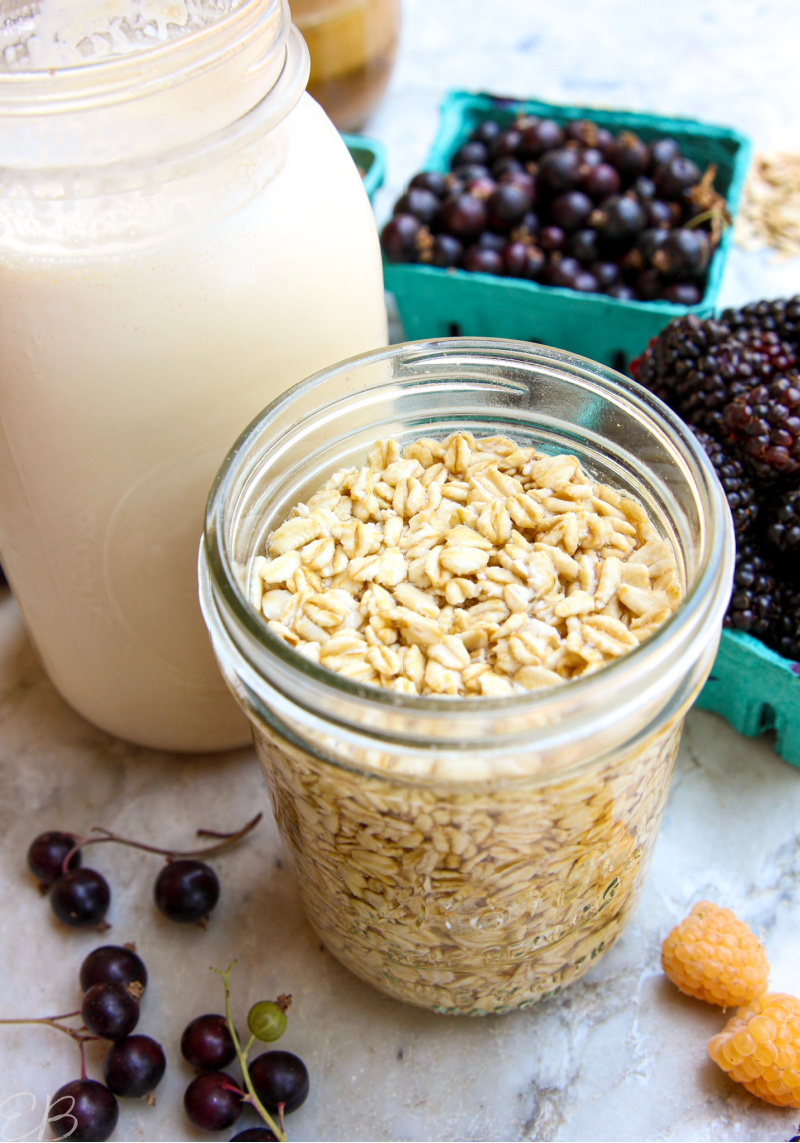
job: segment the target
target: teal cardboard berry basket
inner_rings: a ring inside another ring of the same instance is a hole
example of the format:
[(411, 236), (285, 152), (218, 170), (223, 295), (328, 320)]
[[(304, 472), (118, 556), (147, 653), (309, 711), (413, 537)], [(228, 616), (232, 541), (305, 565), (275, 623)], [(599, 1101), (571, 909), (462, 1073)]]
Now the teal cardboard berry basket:
[[(692, 312), (704, 317), (714, 310), (731, 235), (728, 229), (711, 261), (706, 292), (700, 304), (689, 308), (665, 302), (624, 301), (597, 294), (591, 295), (517, 279), (420, 265), (384, 263), (385, 287), (395, 296), (407, 340), (456, 335), (484, 335), (536, 341), (560, 347), (616, 367), (640, 353), (648, 341), (674, 317)], [(652, 114), (549, 104), (533, 100), (514, 101), (489, 95), (456, 91), (448, 93), (441, 107), (438, 130), (424, 168), (444, 172), (449, 169), (450, 158), (479, 122), (492, 117), (505, 126), (520, 112), (553, 118), (561, 124), (587, 117), (612, 131), (633, 130), (646, 142), (662, 136), (674, 136), (683, 151), (703, 172), (713, 162), (717, 168), (715, 186), (726, 198), (729, 213), (735, 214), (751, 152), (748, 140), (730, 128)]]
[(753, 737), (770, 730), (776, 731), (775, 750), (784, 760), (800, 769), (800, 665), (789, 662), (751, 636), (733, 630), (723, 630), (719, 649), (709, 677), (697, 701), (697, 707), (719, 713), (742, 735)]
[(383, 182), (385, 174), (385, 151), (381, 143), (363, 136), (347, 134), (343, 134), (342, 137), (353, 159), (361, 174), (365, 189), (371, 201)]

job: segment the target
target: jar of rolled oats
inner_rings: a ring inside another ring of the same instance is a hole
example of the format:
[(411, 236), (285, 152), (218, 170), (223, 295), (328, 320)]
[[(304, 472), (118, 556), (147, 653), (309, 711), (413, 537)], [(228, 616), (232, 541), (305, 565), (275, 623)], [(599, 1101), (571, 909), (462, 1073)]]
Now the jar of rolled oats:
[(554, 349), (492, 339), (455, 339), (401, 345), (345, 361), (305, 381), (269, 406), (233, 446), (211, 492), (200, 558), (200, 602), (223, 676), (248, 717), (279, 827), (292, 859), (308, 917), (326, 945), (353, 972), (396, 998), (444, 1013), (482, 1014), (510, 1011), (552, 995), (585, 972), (612, 944), (636, 907), (660, 821), (684, 717), (713, 663), (732, 576), (734, 535), (724, 494), (693, 434), (652, 395), (602, 365)]

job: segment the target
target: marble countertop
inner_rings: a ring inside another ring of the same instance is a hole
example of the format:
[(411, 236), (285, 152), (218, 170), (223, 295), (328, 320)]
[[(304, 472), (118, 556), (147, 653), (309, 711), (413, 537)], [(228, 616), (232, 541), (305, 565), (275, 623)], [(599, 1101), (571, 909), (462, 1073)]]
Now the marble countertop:
[[(154, 1107), (123, 1100), (117, 1140), (204, 1139), (184, 1119), (180, 1097), (191, 1075), (177, 1052), (181, 1030), (192, 1016), (221, 1007), (221, 985), (209, 969), (239, 958), (233, 977), (234, 1008), (243, 1020), (250, 1002), (288, 990), (295, 998), (283, 1046), (304, 1058), (311, 1073), (312, 1096), (287, 1123), (293, 1140), (784, 1140), (794, 1133), (800, 1113), (765, 1106), (728, 1080), (706, 1056), (706, 1042), (725, 1022), (719, 1011), (679, 995), (659, 972), (659, 947), (666, 932), (700, 898), (729, 905), (762, 936), (772, 966), (771, 987), (800, 995), (800, 773), (775, 756), (769, 739), (744, 740), (713, 714), (690, 713), (646, 892), (632, 922), (605, 960), (565, 993), (524, 1013), (477, 1020), (438, 1017), (388, 1000), (354, 978), (322, 950), (303, 917), (252, 751), (202, 757), (170, 757), (115, 741), (82, 721), (55, 693), (35, 657), (8, 592), (0, 604), (0, 1015), (45, 1015), (78, 1005), (77, 967), (99, 937), (59, 927), (24, 867), (31, 837), (49, 827), (83, 831), (95, 824), (171, 845), (188, 844), (197, 826), (233, 829), (262, 807), (266, 816), (251, 839), (217, 861), (223, 894), (206, 932), (168, 924), (154, 910), (151, 891), (159, 859), (115, 846), (102, 846), (91, 860), (112, 884), (109, 942), (135, 941), (151, 975), (139, 1029), (164, 1043), (169, 1067)], [(567, 5), (534, 5), (525, 0), (406, 0), (406, 39), (388, 96), (368, 128), (389, 147), (389, 177), (377, 205), (379, 218), (427, 152), (442, 92), (452, 85), (568, 101), (673, 111), (738, 126), (760, 147), (798, 147), (800, 10), (788, 0), (689, 0), (643, 5), (636, 0), (573, 0)], [(37, 1138), (46, 1095), (79, 1073), (74, 1045), (45, 1028), (0, 1028), (0, 1140)], [(765, 257), (733, 252), (723, 287), (724, 304), (800, 290), (800, 260), (776, 266)], [(99, 1058), (89, 1053), (90, 1074), (100, 1077)]]

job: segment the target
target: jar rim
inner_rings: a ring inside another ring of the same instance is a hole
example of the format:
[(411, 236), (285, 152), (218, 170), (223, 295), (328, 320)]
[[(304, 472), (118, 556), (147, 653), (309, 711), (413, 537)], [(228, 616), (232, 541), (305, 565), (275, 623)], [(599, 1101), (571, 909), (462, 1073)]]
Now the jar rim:
[[(301, 37), (292, 28), (287, 0), (246, 0), (242, 6), (213, 23), (169, 42), (71, 67), (0, 72), (0, 128), (5, 142), (0, 171), (33, 183), (42, 171), (51, 179), (94, 169), (106, 178), (114, 177), (125, 165), (161, 163), (174, 152), (203, 151), (206, 143), (237, 124), (267, 99), (292, 67), (298, 99), (307, 82), (309, 69), (307, 51)], [(40, 197), (52, 197), (46, 189)]]
[(199, 139), (149, 155), (145, 166), (120, 158), (93, 166), (71, 164), (40, 168), (14, 168), (15, 186), (30, 185), (38, 199), (62, 200), (64, 183), (69, 182), (71, 199), (91, 198), (103, 193), (122, 193), (157, 183), (165, 183), (194, 174), (247, 146), (251, 139), (270, 130), (287, 116), (305, 92), (310, 66), (308, 49), (298, 29), (291, 24), (287, 29), (282, 65), (268, 91), (255, 105), (234, 121)]
[(114, 54), (72, 65), (38, 68), (16, 68), (0, 71), (0, 114), (3, 114), (3, 97), (13, 99), (18, 93), (27, 103), (36, 98), (35, 90), (38, 86), (50, 101), (59, 99), (58, 87), (66, 88), (76, 82), (85, 86), (93, 83), (120, 86), (144, 66), (168, 64), (170, 73), (178, 69), (182, 57), (209, 55), (214, 53), (216, 45), (230, 42), (231, 38), (252, 34), (254, 27), (267, 24), (278, 16), (274, 39), (284, 38), (288, 14), (284, 0), (246, 0), (218, 19), (184, 36), (147, 46), (140, 50)]
[[(225, 639), (238, 641), (246, 659), (248, 646), (328, 695), (358, 703), (364, 708), (451, 719), (469, 714), (506, 716), (537, 710), (563, 716), (567, 707), (588, 703), (611, 686), (621, 692), (649, 663), (648, 670), (675, 657), (676, 647), (718, 629), (725, 609), (733, 565), (733, 530), (726, 498), (708, 458), (691, 430), (652, 393), (620, 374), (590, 360), (549, 347), (493, 338), (455, 338), (404, 343), (354, 357), (317, 373), (287, 391), (263, 410), (241, 434), (222, 463), (209, 496), (201, 556), (207, 572), (216, 616), (205, 615), (208, 626), (221, 620)], [(432, 357), (474, 356), (485, 361), (523, 361), (534, 367), (556, 367), (592, 383), (632, 406), (676, 446), (701, 501), (706, 524), (702, 531), (703, 545), (696, 572), (677, 608), (654, 634), (637, 647), (593, 673), (546, 688), (498, 697), (400, 695), (387, 689), (362, 684), (310, 662), (269, 629), (265, 619), (254, 609), (240, 586), (225, 547), (223, 512), (241, 461), (265, 424), (335, 376), (369, 365), (403, 358), (412, 366)], [(205, 598), (204, 614), (211, 601)]]

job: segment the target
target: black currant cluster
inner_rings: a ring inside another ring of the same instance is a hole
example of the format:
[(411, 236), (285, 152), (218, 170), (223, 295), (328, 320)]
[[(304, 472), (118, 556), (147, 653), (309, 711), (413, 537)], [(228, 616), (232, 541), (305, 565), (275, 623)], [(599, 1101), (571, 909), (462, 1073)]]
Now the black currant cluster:
[[(235, 1140), (284, 1140), (284, 1116), (294, 1111), (303, 1104), (309, 1093), (309, 1074), (303, 1061), (291, 1052), (280, 1050), (265, 1051), (249, 1062), (248, 1055), (255, 1041), (270, 1043), (279, 1039), (286, 1029), (291, 997), (282, 995), (275, 1001), (261, 1001), (252, 1006), (247, 1015), (249, 1038), (243, 1046), (231, 1019), (229, 979), (232, 966), (221, 974), (225, 989), (226, 1015), (207, 1014), (196, 1017), (185, 1028), (181, 1041), (181, 1052), (184, 1058), (198, 1073), (185, 1090), (184, 1106), (188, 1119), (197, 1128), (211, 1132), (226, 1130), (236, 1123), (247, 1103), (257, 1111), (265, 1125), (246, 1129), (234, 1136)], [(242, 1076), (241, 1083), (223, 1069), (238, 1060)]]
[(727, 626), (750, 633), (791, 661), (800, 658), (800, 359), (800, 296), (725, 310), (717, 319), (700, 320), (692, 314), (672, 321), (631, 365), (631, 374), (673, 408), (692, 427), (720, 477), (733, 514), (737, 545), (734, 587), (725, 622)]
[[(147, 970), (132, 946), (103, 946), (90, 953), (81, 964), (79, 978), (84, 1000), (79, 1010), (59, 1016), (20, 1020), (4, 1019), (1, 1024), (31, 1023), (48, 1026), (67, 1034), (78, 1044), (81, 1054), (81, 1077), (60, 1087), (51, 1099), (48, 1110), (48, 1121), (54, 1138), (81, 1141), (100, 1141), (109, 1139), (116, 1126), (119, 1113), (117, 1097), (130, 1098), (147, 1097), (150, 1101), (165, 1072), (166, 1060), (161, 1045), (146, 1035), (132, 1034), (139, 1020), (140, 1003), (147, 984)], [(98, 1040), (112, 1041), (102, 1066), (105, 1084), (87, 1078), (84, 1054), (85, 1043)], [(77, 1017), (83, 1021), (77, 1029), (66, 1022)]]
[(386, 259), (514, 277), (588, 293), (601, 293), (620, 299), (661, 300), (688, 306), (701, 301), (711, 257), (728, 220), (724, 199), (713, 189), (714, 167), (702, 175), (693, 161), (681, 154), (677, 141), (666, 137), (647, 144), (630, 130), (614, 134), (586, 118), (561, 126), (552, 119), (521, 115), (506, 129), (492, 119), (481, 122), (452, 157), (449, 174), (425, 171), (414, 175), (380, 238)]
[(27, 857), (28, 867), (48, 895), (53, 912), (60, 921), (73, 928), (108, 927), (104, 920), (111, 901), (111, 891), (105, 878), (96, 870), (82, 866), (82, 850), (93, 843), (112, 842), (165, 856), (169, 859), (157, 875), (154, 887), (155, 904), (163, 916), (174, 922), (204, 924), (219, 898), (220, 886), (216, 872), (205, 862), (197, 859), (197, 855), (207, 856), (220, 852), (249, 833), (261, 818), (260, 813), (241, 830), (227, 835), (201, 829), (198, 834), (222, 839), (218, 843), (190, 853), (168, 850), (120, 837), (106, 830), (97, 831), (101, 836), (79, 837), (63, 831), (48, 831), (36, 837), (29, 847)]

